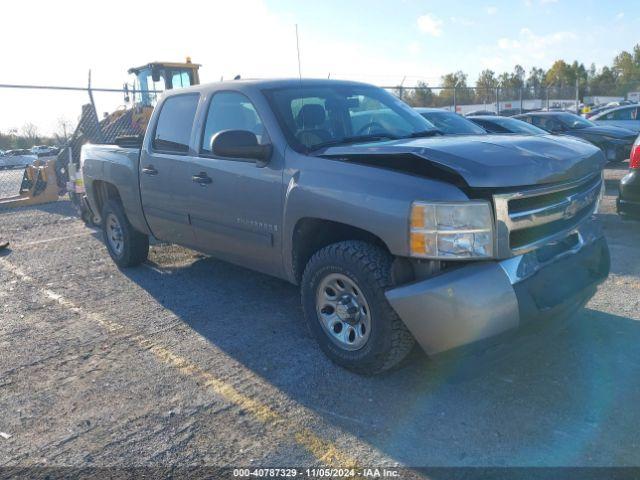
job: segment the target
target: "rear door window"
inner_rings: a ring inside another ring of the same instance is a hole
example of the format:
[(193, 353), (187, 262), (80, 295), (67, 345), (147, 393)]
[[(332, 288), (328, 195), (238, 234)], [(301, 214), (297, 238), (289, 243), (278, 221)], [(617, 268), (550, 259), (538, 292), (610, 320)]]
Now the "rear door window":
[(623, 109), (616, 110), (607, 115), (607, 119), (618, 120), (636, 120), (636, 107), (631, 107)]
[(185, 154), (189, 153), (189, 146), (192, 129), (199, 98), (199, 94), (172, 95), (163, 103), (154, 134), (152, 145), (154, 150), (170, 153)]
[(525, 121), (539, 127), (544, 128), (545, 123), (543, 118), (541, 117), (531, 116), (533, 117), (526, 117)]

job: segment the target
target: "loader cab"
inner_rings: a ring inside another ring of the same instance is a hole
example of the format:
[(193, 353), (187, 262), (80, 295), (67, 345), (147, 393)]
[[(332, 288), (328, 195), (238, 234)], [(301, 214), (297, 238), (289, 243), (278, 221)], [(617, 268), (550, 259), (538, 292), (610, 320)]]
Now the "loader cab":
[(142, 66), (129, 69), (128, 73), (134, 75), (133, 90), (134, 97), (133, 101), (136, 105), (147, 106), (154, 106), (159, 96), (162, 91), (177, 88), (182, 88), (199, 84), (199, 76), (198, 72), (200, 65), (192, 63), (189, 57), (185, 63), (171, 62), (152, 62)]

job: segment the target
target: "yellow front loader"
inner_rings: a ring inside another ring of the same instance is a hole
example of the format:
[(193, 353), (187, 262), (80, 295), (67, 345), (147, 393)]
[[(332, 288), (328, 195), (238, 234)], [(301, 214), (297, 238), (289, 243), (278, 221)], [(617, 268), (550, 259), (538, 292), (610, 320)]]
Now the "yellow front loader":
[(88, 223), (93, 223), (93, 216), (84, 198), (84, 190), (80, 168), (80, 150), (84, 143), (114, 143), (116, 137), (143, 135), (147, 126), (156, 101), (162, 91), (199, 84), (199, 64), (192, 63), (188, 56), (185, 62), (153, 62), (137, 67), (129, 68), (128, 73), (133, 76), (133, 81), (124, 85), (124, 103), (122, 107), (100, 119), (97, 112), (91, 89), (89, 88), (90, 103), (83, 105), (79, 122), (67, 145), (62, 149), (56, 158), (26, 167), (19, 192), (13, 197), (0, 199), (0, 207), (40, 204), (58, 200), (59, 196), (67, 192), (83, 220)]
[(57, 184), (62, 192), (67, 191), (79, 214), (87, 224), (93, 224), (93, 215), (85, 199), (84, 188), (80, 171), (80, 150), (84, 143), (113, 144), (117, 137), (143, 135), (158, 97), (162, 91), (199, 84), (199, 64), (192, 63), (188, 56), (185, 62), (153, 62), (137, 67), (129, 68), (128, 73), (133, 76), (133, 82), (124, 85), (124, 106), (100, 119), (97, 112), (91, 91), (89, 89), (90, 103), (83, 105), (81, 117), (77, 127), (68, 144), (58, 155), (56, 163)]

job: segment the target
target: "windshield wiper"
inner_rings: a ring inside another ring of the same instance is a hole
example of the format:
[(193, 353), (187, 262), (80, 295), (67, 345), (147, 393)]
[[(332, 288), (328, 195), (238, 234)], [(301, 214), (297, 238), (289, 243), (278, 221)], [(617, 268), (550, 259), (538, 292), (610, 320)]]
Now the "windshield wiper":
[(373, 141), (386, 140), (394, 140), (400, 138), (400, 137), (390, 134), (384, 134), (383, 133), (379, 134), (350, 136), (349, 136), (329, 141), (314, 145), (310, 149), (310, 151), (314, 151), (323, 148), (331, 146), (344, 145), (353, 143)]
[(419, 138), (435, 136), (440, 135), (444, 135), (444, 132), (438, 129), (431, 129), (429, 130), (425, 130), (411, 133), (411, 134), (402, 138)]

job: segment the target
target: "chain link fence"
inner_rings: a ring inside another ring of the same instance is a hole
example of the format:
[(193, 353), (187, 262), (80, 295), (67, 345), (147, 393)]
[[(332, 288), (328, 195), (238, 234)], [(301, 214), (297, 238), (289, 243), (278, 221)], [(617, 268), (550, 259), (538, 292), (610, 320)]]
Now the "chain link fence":
[(579, 91), (574, 87), (504, 88), (500, 87), (490, 88), (464, 87), (388, 87), (384, 88), (414, 107), (444, 108), (465, 115), (473, 113), (496, 113), (502, 115), (512, 115), (528, 111), (561, 109), (579, 113), (581, 101), (578, 95)]
[(25, 169), (24, 165), (14, 167), (3, 167), (0, 171), (0, 199), (9, 198), (19, 193)]
[[(144, 134), (154, 103), (144, 105), (134, 102), (139, 92), (127, 89), (120, 89), (16, 85), (0, 85), (0, 101), (3, 106), (0, 116), (0, 208), (6, 205), (12, 206), (20, 199), (42, 193), (42, 185), (54, 182), (60, 197), (69, 193), (72, 199), (77, 190), (78, 180), (74, 175), (78, 170), (82, 145), (86, 143), (114, 143), (117, 137), (134, 137)], [(55, 175), (47, 174), (45, 167), (48, 162), (55, 162)], [(154, 98), (161, 92), (151, 91)]]

